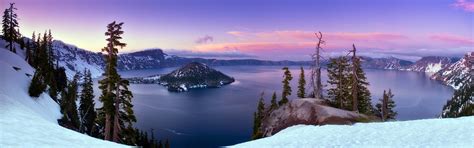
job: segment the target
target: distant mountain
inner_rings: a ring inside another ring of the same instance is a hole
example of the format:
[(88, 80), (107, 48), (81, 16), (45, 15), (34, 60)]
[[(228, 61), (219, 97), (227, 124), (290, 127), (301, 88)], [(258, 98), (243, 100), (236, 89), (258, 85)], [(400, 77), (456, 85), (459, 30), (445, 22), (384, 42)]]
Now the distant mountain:
[(435, 73), (444, 68), (449, 66), (460, 59), (456, 58), (455, 58), (436, 56), (426, 56), (428, 57), (423, 57), (419, 60), (405, 69), (406, 70), (411, 71), (424, 72), (431, 73)]
[[(118, 70), (122, 71), (131, 70), (151, 69), (182, 66), (188, 63), (195, 62), (203, 63), (210, 66), (226, 66), (249, 65), (284, 66), (289, 66), (293, 65), (300, 66), (307, 66), (313, 63), (310, 61), (274, 61), (251, 59), (239, 59), (221, 60), (217, 59), (189, 58), (166, 54), (162, 49), (151, 49), (129, 53), (120, 54), (118, 61)], [(103, 73), (104, 61), (102, 54), (89, 51), (56, 40), (54, 43), (55, 56), (59, 58), (59, 65), (65, 67), (69, 78), (76, 72), (81, 72), (86, 68), (91, 69), (93, 77), (98, 77)], [(414, 63), (409, 61), (398, 59), (393, 57), (381, 58), (361, 57), (363, 68), (374, 69), (380, 69), (403, 70), (433, 73), (450, 66), (459, 59), (454, 58), (429, 56), (431, 57), (424, 57)], [(322, 60), (322, 65), (325, 65), (329, 62), (326, 60)]]
[(433, 79), (438, 80), (447, 85), (451, 86), (456, 89), (458, 89), (462, 86), (466, 84), (467, 84), (469, 79), (474, 79), (474, 52), (470, 52), (465, 55), (461, 60), (459, 60), (455, 63), (448, 66), (437, 72), (430, 77)]
[(171, 73), (163, 75), (155, 75), (147, 77), (141, 78), (133, 78), (127, 79), (132, 83), (146, 84), (155, 83), (163, 85), (167, 87), (169, 91), (173, 91), (177, 92), (188, 91), (188, 89), (199, 88), (217, 88), (231, 83), (235, 81), (232, 77), (226, 75), (221, 72), (211, 68), (203, 63), (195, 62), (191, 62), (180, 68), (171, 72)]
[(383, 69), (396, 70), (400, 70), (405, 68), (413, 64), (413, 62), (399, 59), (393, 57), (383, 58), (375, 58), (367, 57), (363, 56), (362, 58), (361, 56), (362, 64), (363, 68), (376, 69)]
[(105, 65), (102, 54), (93, 52), (79, 48), (73, 45), (70, 45), (56, 39), (53, 43), (53, 50), (55, 58), (58, 59), (58, 64), (66, 69), (66, 73), (68, 78), (72, 78), (76, 72), (83, 72), (85, 68), (91, 70), (92, 77), (97, 77), (101, 76), (103, 72), (103, 68)]

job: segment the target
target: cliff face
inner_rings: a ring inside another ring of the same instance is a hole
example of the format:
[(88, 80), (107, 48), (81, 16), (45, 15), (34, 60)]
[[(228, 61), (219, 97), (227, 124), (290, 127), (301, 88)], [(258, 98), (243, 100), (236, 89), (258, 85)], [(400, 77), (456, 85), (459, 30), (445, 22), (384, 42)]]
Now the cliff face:
[(442, 82), (443, 84), (451, 86), (455, 89), (459, 89), (462, 86), (467, 84), (469, 79), (474, 79), (474, 52), (470, 52), (465, 55), (462, 59), (451, 65), (439, 71), (431, 76), (431, 78)]
[(299, 124), (312, 125), (339, 124), (348, 125), (356, 123), (354, 122), (368, 121), (372, 120), (368, 116), (352, 112), (331, 107), (329, 107), (325, 101), (320, 99), (308, 98), (304, 98), (300, 99), (296, 99), (292, 100), (286, 104), (273, 111), (266, 117), (264, 119), (262, 123), (262, 130), (265, 137), (271, 136), (280, 131), (288, 127)]

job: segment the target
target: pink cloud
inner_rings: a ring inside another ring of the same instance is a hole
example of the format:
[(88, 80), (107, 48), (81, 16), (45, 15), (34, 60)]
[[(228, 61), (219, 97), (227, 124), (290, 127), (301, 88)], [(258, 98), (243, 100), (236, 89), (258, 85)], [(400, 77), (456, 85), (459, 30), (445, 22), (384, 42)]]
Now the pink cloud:
[[(323, 32), (323, 39), (327, 42), (323, 45), (324, 53), (328, 54), (333, 53), (344, 53), (352, 47), (354, 43), (361, 53), (375, 53), (398, 54), (408, 55), (412, 53), (419, 55), (423, 55), (423, 53), (443, 53), (449, 50), (449, 53), (464, 53), (474, 42), (474, 40), (460, 36), (444, 34), (426, 35), (407, 35), (389, 32), (361, 32), (357, 33), (351, 32)], [(239, 40), (217, 43), (196, 45), (194, 49), (198, 51), (236, 51), (253, 54), (261, 56), (278, 57), (309, 55), (314, 49), (316, 45), (316, 38), (314, 32), (308, 31), (284, 31), (258, 32), (245, 32), (235, 31), (227, 33), (236, 37)]]
[(458, 0), (453, 4), (452, 5), (452, 6), (463, 9), (464, 10), (470, 12), (474, 12), (474, 2), (465, 0)]
[[(371, 41), (380, 41), (399, 40), (406, 39), (409, 37), (396, 33), (372, 32), (361, 33), (345, 32), (335, 32), (331, 33), (323, 33), (323, 38), (331, 40), (341, 40), (354, 41), (358, 40)], [(315, 32), (295, 30), (286, 30), (282, 31), (262, 32), (253, 33), (243, 32), (229, 32), (227, 33), (239, 37), (245, 36), (251, 38), (264, 40), (269, 39), (286, 39), (306, 41), (310, 40), (312, 41), (316, 39)]]
[(235, 31), (230, 31), (226, 33), (234, 36), (240, 37), (245, 35), (245, 32)]
[(432, 35), (431, 34), (430, 39), (438, 41), (442, 41), (443, 42), (455, 44), (466, 45), (474, 46), (474, 40), (472, 39), (459, 36), (452, 35), (446, 34), (438, 34), (436, 35)]

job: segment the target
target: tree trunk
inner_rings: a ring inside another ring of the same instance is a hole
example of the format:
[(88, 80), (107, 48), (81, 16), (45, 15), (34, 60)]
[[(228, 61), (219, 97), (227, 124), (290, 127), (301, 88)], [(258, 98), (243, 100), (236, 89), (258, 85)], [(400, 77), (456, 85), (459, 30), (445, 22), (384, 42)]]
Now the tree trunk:
[(316, 33), (315, 34), (318, 39), (318, 42), (316, 48), (316, 52), (314, 56), (313, 57), (314, 63), (315, 61), (315, 66), (313, 69), (313, 74), (312, 78), (313, 82), (313, 89), (314, 97), (320, 99), (322, 99), (322, 93), (321, 74), (320, 57), (320, 53), (321, 45), (324, 41), (322, 40), (322, 36), (323, 37), (321, 32), (318, 33), (320, 34)]
[(105, 116), (106, 119), (104, 135), (105, 136), (105, 140), (111, 141), (110, 134), (110, 126), (111, 128), (110, 121), (110, 116), (107, 112)]
[(120, 85), (118, 83), (116, 89), (115, 107), (114, 121), (113, 134), (113, 141), (118, 143), (119, 141), (120, 143), (120, 139), (119, 135), (120, 131), (119, 115), (119, 111), (120, 99), (119, 101), (120, 95), (120, 88), (119, 90)]
[(356, 49), (354, 43), (353, 45), (353, 55), (352, 59), (353, 69), (353, 76), (352, 95), (352, 107), (353, 111), (358, 112), (358, 103), (357, 94), (358, 96), (357, 87), (357, 82), (358, 84), (356, 68), (358, 66), (355, 63), (356, 59), (357, 61), (356, 53)]
[[(111, 117), (109, 112), (107, 108), (107, 106), (106, 105), (104, 109), (105, 111), (106, 116), (105, 131), (104, 136), (105, 140), (111, 141), (111, 137), (110, 133), (111, 127)], [(108, 96), (107, 97), (110, 97), (112, 92), (111, 93), (112, 89), (111, 82), (110, 83), (111, 75), (110, 73), (111, 69), (110, 63), (109, 63), (106, 70), (107, 70), (107, 74), (108, 80), (109, 81), (107, 85), (107, 92)], [(111, 49), (110, 47), (106, 50), (108, 50), (108, 56), (109, 62), (112, 62), (112, 56)], [(110, 98), (106, 98), (108, 99)]]

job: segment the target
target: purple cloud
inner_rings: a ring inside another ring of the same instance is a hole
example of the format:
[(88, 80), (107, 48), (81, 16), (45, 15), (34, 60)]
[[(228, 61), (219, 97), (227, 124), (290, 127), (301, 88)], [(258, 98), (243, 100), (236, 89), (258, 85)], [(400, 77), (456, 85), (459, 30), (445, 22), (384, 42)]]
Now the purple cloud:
[(213, 41), (214, 39), (212, 36), (206, 35), (203, 37), (201, 37), (196, 40), (195, 43), (199, 44), (203, 44), (208, 43)]

